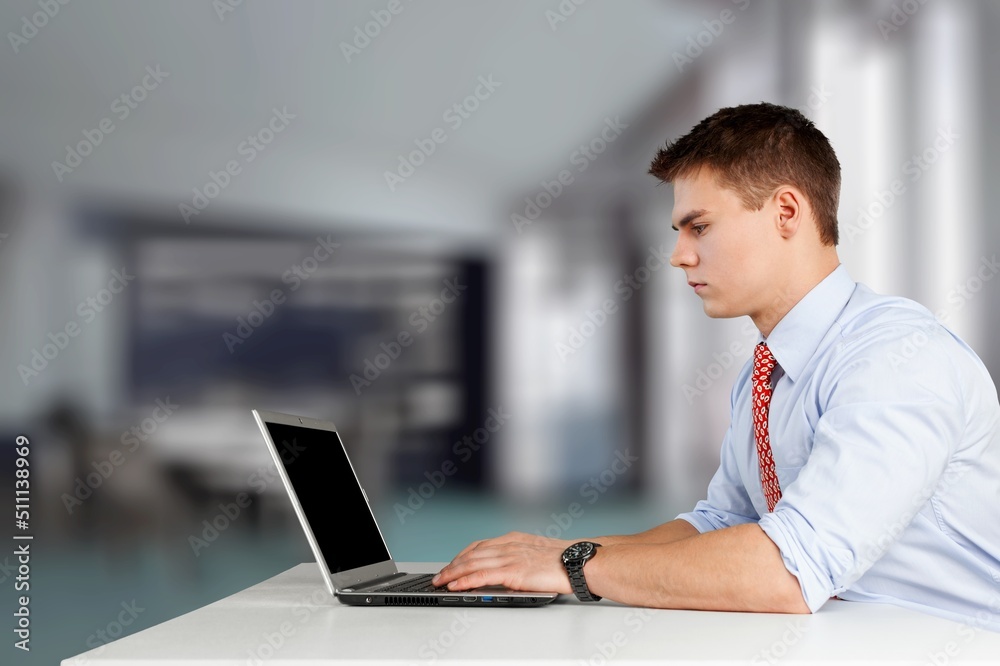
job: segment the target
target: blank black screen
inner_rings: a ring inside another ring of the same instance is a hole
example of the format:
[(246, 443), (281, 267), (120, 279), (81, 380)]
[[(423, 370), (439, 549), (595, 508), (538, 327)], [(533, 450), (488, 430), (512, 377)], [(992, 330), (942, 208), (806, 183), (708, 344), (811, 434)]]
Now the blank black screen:
[(275, 445), (299, 502), (331, 573), (344, 571), (389, 560), (390, 557), (352, 469), (339, 437), (335, 432), (277, 423), (265, 423)]

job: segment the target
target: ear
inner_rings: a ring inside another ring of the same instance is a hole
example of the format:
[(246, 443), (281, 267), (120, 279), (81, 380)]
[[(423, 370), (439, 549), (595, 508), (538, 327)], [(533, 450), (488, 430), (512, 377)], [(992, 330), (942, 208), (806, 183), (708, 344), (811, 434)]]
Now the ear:
[(776, 227), (781, 237), (785, 239), (791, 239), (799, 230), (805, 214), (805, 200), (801, 192), (792, 186), (781, 186), (774, 192), (773, 199), (777, 213)]

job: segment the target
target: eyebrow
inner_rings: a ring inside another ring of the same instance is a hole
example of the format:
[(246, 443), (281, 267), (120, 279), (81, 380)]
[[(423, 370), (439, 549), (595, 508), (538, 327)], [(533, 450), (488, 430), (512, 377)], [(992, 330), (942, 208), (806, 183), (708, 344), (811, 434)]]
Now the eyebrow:
[(706, 209), (698, 209), (688, 212), (676, 225), (672, 225), (671, 229), (678, 231), (708, 212)]

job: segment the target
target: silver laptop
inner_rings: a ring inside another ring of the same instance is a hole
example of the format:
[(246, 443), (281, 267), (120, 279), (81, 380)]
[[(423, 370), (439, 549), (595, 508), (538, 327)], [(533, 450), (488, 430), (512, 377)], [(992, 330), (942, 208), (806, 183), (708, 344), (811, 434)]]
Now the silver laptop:
[(500, 587), (486, 587), (460, 592), (434, 587), (430, 581), (432, 574), (410, 574), (399, 571), (389, 553), (368, 501), (333, 423), (299, 416), (252, 410), (315, 556), (322, 576), (330, 592), (344, 604), (368, 606), (540, 606), (557, 599), (558, 593), (516, 591)]

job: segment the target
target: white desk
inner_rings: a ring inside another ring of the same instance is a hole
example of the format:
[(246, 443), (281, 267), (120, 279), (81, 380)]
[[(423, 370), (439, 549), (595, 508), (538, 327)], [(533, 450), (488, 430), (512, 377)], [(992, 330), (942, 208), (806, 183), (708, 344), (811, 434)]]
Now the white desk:
[[(816, 614), (808, 616), (635, 609), (603, 601), (587, 606), (568, 596), (540, 608), (471, 608), (347, 607), (329, 597), (314, 563), (306, 563), (216, 603), (62, 662), (64, 666), (140, 664), (231, 665), (353, 664), (472, 663), (482, 666), (495, 663), (627, 664), (631, 663), (714, 664), (856, 664), (873, 663), (950, 665), (957, 664), (1000, 665), (1000, 634), (887, 605), (831, 601)], [(403, 571), (436, 571), (438, 564), (401, 564)]]

